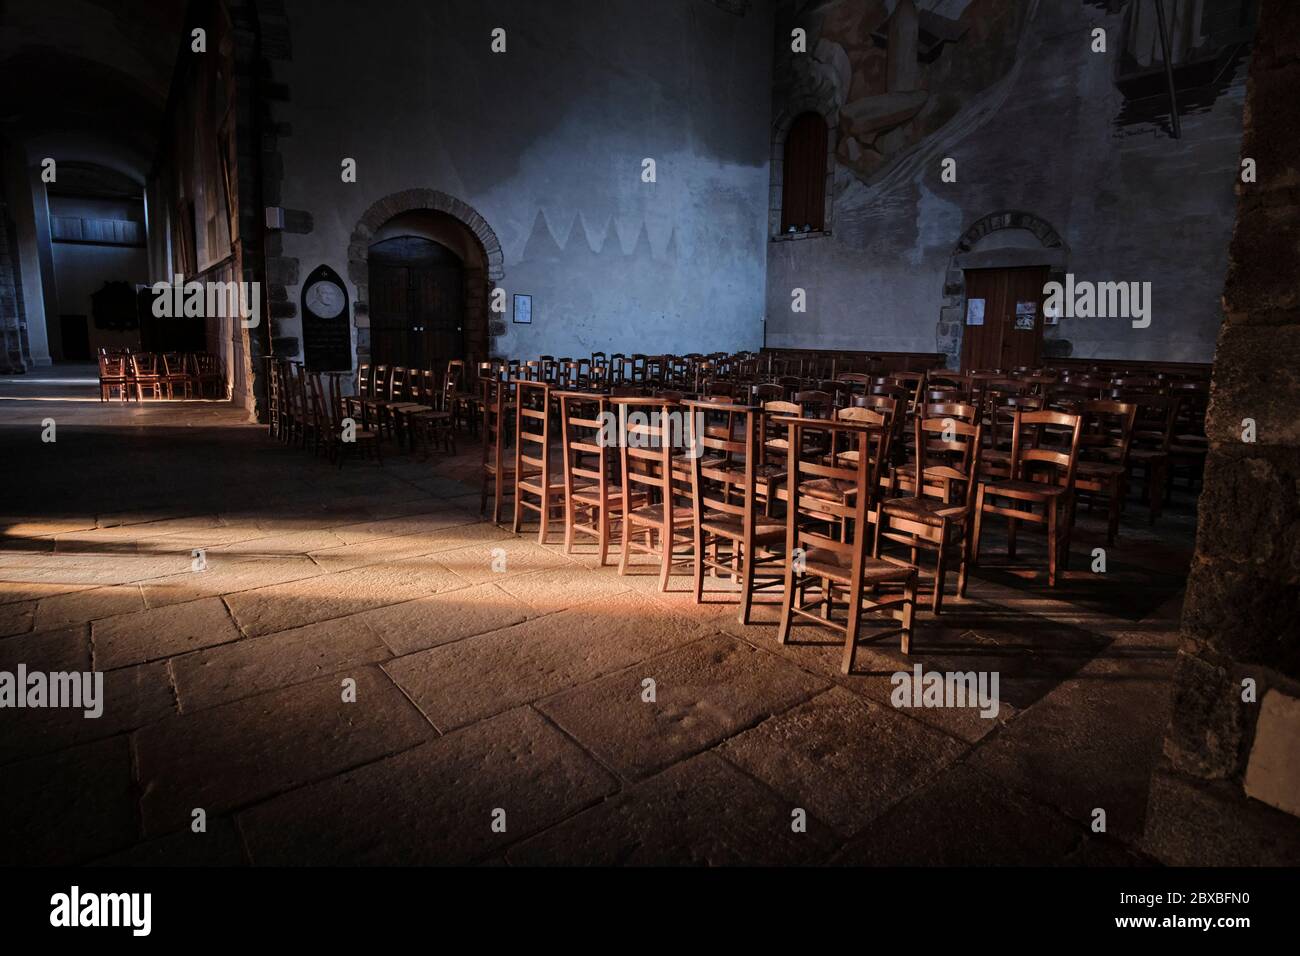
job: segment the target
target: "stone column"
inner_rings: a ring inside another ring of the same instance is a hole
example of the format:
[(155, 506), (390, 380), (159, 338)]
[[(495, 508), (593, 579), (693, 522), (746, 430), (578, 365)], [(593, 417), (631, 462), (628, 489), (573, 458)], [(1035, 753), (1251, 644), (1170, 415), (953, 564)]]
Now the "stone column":
[(1300, 544), (1300, 286), (1300, 177), (1294, 91), (1300, 83), (1300, 5), (1291, 0), (1263, 0), (1248, 88), (1242, 156), (1257, 163), (1258, 182), (1238, 184), (1238, 211), (1223, 302), (1226, 315), (1218, 340), (1207, 431), (1211, 444), (1200, 503), (1197, 543), (1184, 608), (1173, 712), (1162, 761), (1153, 775), (1144, 842), (1147, 851), (1169, 864), (1300, 864)]

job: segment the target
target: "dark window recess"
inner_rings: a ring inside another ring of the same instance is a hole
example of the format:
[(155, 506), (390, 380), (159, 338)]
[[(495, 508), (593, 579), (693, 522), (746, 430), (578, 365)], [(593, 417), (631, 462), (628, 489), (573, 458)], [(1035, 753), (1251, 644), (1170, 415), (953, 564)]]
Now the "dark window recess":
[(825, 229), (825, 192), (827, 172), (827, 151), (828, 129), (824, 120), (818, 113), (808, 112), (797, 117), (790, 128), (785, 141), (783, 169), (781, 233), (819, 232)]

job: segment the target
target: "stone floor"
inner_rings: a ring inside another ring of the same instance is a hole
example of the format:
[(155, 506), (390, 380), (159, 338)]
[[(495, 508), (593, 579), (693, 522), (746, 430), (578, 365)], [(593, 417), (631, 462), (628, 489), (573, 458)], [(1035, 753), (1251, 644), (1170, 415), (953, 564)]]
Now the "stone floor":
[[(391, 456), (338, 468), (277, 442), (222, 403), (100, 404), (83, 383), (0, 380), (0, 454), (4, 463), (0, 553), (0, 669), (104, 670), (106, 710), (96, 721), (69, 710), (0, 710), (0, 863), (223, 864), (346, 863), (597, 863), (1138, 864), (1149, 776), (1167, 720), (1178, 614), (1195, 519), (1186, 491), (1153, 531), (1134, 505), (1103, 575), (1089, 570), (1099, 524), (1085, 514), (1066, 583), (1047, 590), (1031, 535), (1011, 567), (993, 535), (966, 602), (951, 598), (940, 621), (922, 612), (910, 660), (889, 636), (862, 645), (856, 674), (840, 676), (835, 634), (803, 630), (789, 647), (775, 643), (775, 607), (759, 608), (759, 623), (742, 627), (720, 581), (710, 582), (712, 601), (695, 606), (683, 575), (662, 595), (648, 558), (629, 577), (599, 566), (589, 546), (572, 556), (479, 519), (475, 447), (468, 443), (456, 459)], [(998, 671), (1002, 706), (995, 720), (968, 709), (895, 709), (890, 675), (916, 662), (928, 670)], [(54, 419), (56, 442), (42, 442), (43, 420)], [(1095, 809), (1105, 810), (1106, 833), (1092, 831)], [(655, 701), (642, 700), (645, 680), (654, 680)], [(207, 570), (191, 570), (200, 548)], [(207, 831), (192, 832), (200, 808)]]

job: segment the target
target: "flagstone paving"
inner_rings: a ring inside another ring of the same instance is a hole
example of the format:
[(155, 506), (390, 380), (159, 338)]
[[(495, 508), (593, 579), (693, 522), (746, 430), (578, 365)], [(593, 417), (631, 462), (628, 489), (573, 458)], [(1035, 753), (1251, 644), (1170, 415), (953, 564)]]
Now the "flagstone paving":
[[(940, 620), (922, 611), (910, 658), (890, 635), (862, 644), (855, 674), (840, 675), (837, 635), (801, 626), (787, 645), (776, 644), (772, 596), (741, 626), (725, 579), (707, 579), (709, 603), (696, 605), (684, 574), (665, 595), (645, 558), (623, 577), (586, 543), (565, 554), (558, 534), (538, 545), (533, 524), (519, 537), (478, 517), (478, 447), (467, 439), (456, 458), (386, 455), (383, 463), (350, 461), (341, 469), (274, 440), (237, 410), (215, 403), (117, 403), (5, 401), (0, 436), (7, 488), (0, 528), (0, 669), (104, 672), (104, 716), (93, 721), (70, 709), (0, 708), (0, 863), (265, 864), (297, 863), (722, 864), (789, 863), (1138, 863), (1149, 779), (1168, 715), (1179, 606), (1195, 519), (1185, 492), (1153, 531), (1135, 505), (1101, 575), (1090, 568), (1100, 524), (1084, 512), (1065, 586), (1047, 590), (1032, 536), (1013, 565), (992, 532), (966, 601), (950, 597)], [(1000, 710), (895, 707), (893, 675), (918, 663), (929, 670), (998, 672)], [(59, 421), (56, 444), (40, 442), (41, 419)], [(1092, 829), (1097, 808), (1106, 810), (1107, 832)]]

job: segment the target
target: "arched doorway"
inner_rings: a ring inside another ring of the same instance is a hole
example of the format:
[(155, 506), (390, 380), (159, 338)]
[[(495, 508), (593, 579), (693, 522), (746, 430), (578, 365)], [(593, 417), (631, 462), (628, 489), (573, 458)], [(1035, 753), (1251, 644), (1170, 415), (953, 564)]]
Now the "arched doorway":
[[(440, 369), (449, 358), (463, 358), (470, 367), (490, 357), (492, 336), (503, 334), (502, 323), (489, 320), (490, 290), (504, 275), (501, 245), (483, 218), (464, 202), (436, 190), (412, 189), (385, 197), (371, 205), (354, 229), (349, 249), (348, 278), (355, 284), (356, 362), (376, 364), (402, 364), (395, 356), (404, 354), (408, 367), (422, 355), (424, 368)], [(457, 259), (460, 267), (460, 297), (458, 303), (453, 289)], [(391, 269), (407, 268), (405, 276)], [(459, 323), (449, 320), (458, 313)]]
[(371, 359), (373, 363), (415, 368), (443, 369), (449, 360), (466, 359), (464, 300), (464, 263), (454, 251), (432, 240), (418, 236), (397, 236), (372, 244), (369, 250), (371, 343)]
[[(946, 354), (948, 367), (1011, 367), (1038, 364), (1041, 358), (1069, 355), (1069, 343), (1061, 339), (1055, 326), (1045, 327), (1041, 308), (1043, 283), (1063, 280), (1069, 251), (1059, 234), (1047, 221), (1031, 213), (1013, 210), (994, 213), (980, 218), (965, 231), (954, 248), (946, 276), (937, 339), (938, 350)], [(969, 299), (980, 299), (978, 315), (970, 314)]]
[(480, 361), (488, 348), (482, 316), (469, 314), (480, 309), (481, 297), (471, 293), (481, 292), (486, 266), (481, 244), (463, 223), (446, 213), (426, 209), (400, 213), (381, 226), (370, 241), (367, 255), (371, 363), (443, 370), (449, 360)]

